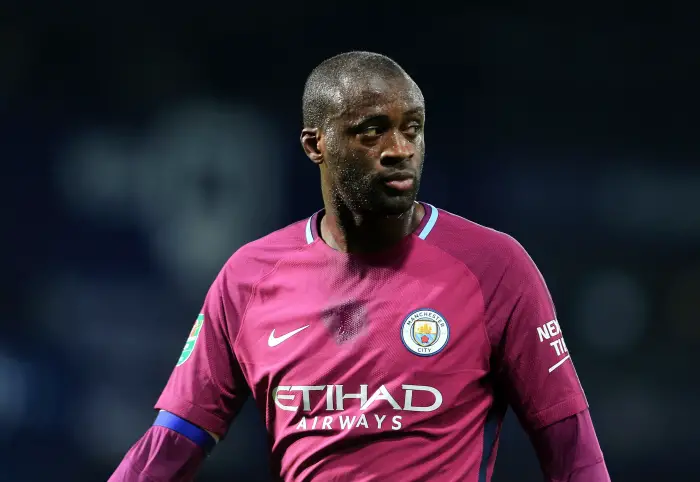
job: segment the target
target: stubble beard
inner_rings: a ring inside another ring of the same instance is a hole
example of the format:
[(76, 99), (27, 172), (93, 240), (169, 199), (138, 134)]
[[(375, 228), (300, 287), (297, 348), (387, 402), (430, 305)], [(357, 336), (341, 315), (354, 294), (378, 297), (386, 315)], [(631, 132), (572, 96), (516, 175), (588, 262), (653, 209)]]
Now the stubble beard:
[(380, 180), (371, 174), (363, 174), (352, 168), (344, 166), (337, 171), (333, 195), (337, 202), (356, 215), (378, 217), (393, 217), (400, 216), (411, 210), (416, 200), (420, 184), (420, 172), (415, 181), (415, 186), (408, 192), (392, 192), (384, 187)]

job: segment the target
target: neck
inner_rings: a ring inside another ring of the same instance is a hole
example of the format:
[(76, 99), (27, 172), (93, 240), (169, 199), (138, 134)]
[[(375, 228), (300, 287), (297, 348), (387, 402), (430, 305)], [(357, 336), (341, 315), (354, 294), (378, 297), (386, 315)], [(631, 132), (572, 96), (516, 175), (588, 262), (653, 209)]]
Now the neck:
[(325, 202), (325, 214), (321, 221), (320, 228), (320, 235), (327, 244), (338, 251), (352, 253), (368, 253), (375, 252), (392, 247), (414, 231), (420, 223), (426, 212), (420, 203), (414, 203), (409, 210), (398, 215), (374, 216), (370, 214), (359, 214), (351, 212), (346, 206)]

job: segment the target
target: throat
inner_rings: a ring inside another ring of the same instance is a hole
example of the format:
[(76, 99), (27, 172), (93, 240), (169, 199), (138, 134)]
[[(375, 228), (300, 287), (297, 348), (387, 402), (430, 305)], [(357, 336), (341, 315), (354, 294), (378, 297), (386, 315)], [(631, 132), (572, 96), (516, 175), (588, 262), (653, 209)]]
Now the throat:
[(320, 236), (330, 247), (338, 251), (350, 253), (372, 253), (388, 249), (399, 243), (407, 236), (414, 232), (421, 222), (425, 214), (425, 208), (416, 201), (408, 211), (399, 215), (375, 217), (370, 215), (360, 215), (351, 213), (333, 212), (327, 209), (325, 214), (320, 222)]

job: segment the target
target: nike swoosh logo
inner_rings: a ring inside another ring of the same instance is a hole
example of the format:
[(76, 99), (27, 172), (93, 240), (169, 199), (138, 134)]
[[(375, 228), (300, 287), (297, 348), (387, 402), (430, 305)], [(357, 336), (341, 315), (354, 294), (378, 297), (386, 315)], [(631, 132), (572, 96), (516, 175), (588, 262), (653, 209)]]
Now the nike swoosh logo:
[(310, 326), (311, 325), (307, 325), (293, 331), (279, 337), (275, 338), (275, 330), (273, 329), (268, 339), (268, 347), (274, 347), (282, 343)]

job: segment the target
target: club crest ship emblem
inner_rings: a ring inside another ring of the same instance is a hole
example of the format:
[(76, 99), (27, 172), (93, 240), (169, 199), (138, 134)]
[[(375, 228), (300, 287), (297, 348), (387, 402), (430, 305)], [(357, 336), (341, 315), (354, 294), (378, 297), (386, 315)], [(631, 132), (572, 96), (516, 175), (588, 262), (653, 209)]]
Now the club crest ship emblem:
[(424, 347), (431, 346), (437, 340), (438, 328), (437, 322), (432, 321), (420, 320), (413, 323), (413, 337), (415, 342)]
[(446, 319), (439, 313), (430, 309), (421, 309), (413, 312), (406, 317), (402, 323), (401, 330), (401, 334), (402, 340), (407, 349), (413, 353), (420, 356), (432, 356), (443, 350), (447, 344), (449, 337), (449, 326)]

